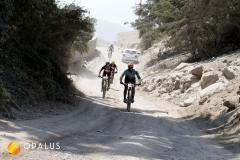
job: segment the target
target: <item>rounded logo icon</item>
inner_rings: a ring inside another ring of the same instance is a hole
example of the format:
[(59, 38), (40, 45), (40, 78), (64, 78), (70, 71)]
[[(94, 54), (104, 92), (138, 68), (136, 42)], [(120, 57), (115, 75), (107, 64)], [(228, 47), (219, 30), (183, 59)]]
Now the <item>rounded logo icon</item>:
[(10, 142), (8, 146), (8, 152), (11, 154), (18, 154), (20, 151), (20, 144), (17, 142)]

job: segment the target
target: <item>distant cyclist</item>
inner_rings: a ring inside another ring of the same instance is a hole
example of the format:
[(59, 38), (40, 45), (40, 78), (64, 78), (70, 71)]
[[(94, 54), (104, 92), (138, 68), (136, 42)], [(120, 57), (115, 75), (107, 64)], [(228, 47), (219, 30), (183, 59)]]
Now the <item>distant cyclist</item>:
[[(106, 62), (104, 66), (100, 69), (98, 76), (99, 78), (101, 73), (103, 70), (103, 75), (101, 76), (106, 76), (107, 74), (108, 78), (108, 88), (107, 89), (111, 88), (110, 87), (110, 81), (112, 69), (110, 66), (110, 62)], [(102, 78), (102, 82), (101, 89), (103, 86), (103, 80)], [(102, 92), (102, 89), (101, 90)]]
[(114, 52), (114, 48), (112, 43), (108, 48), (107, 51), (111, 51), (111, 53)]
[(116, 70), (116, 74), (118, 72), (117, 65), (116, 66), (115, 61), (112, 61), (110, 65), (110, 67), (112, 68), (112, 72), (111, 79), (112, 77), (112, 82), (113, 84), (114, 75)]
[[(141, 84), (141, 78), (137, 70), (133, 69), (134, 66), (132, 62), (131, 61), (128, 65), (128, 69), (125, 70), (120, 77), (120, 84), (123, 84), (122, 80), (125, 75), (125, 84), (129, 83), (133, 83), (136, 84), (136, 79), (135, 77), (136, 75), (139, 80)], [(123, 102), (126, 103), (126, 95), (128, 87), (129, 86), (124, 85), (125, 89), (124, 87), (124, 93), (123, 91), (124, 98)], [(134, 86), (133, 88), (133, 92), (132, 103), (134, 102), (135, 88)]]

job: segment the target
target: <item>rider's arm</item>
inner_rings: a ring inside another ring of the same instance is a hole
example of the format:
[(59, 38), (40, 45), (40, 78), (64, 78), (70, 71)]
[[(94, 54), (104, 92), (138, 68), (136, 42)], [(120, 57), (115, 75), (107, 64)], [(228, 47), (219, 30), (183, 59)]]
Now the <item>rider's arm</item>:
[(102, 67), (99, 72), (98, 77), (100, 76), (101, 72), (103, 69), (103, 67)]
[(139, 82), (140, 84), (142, 80), (140, 76), (137, 76), (138, 80), (139, 78)]
[(122, 83), (122, 80), (124, 76), (124, 75), (123, 73), (120, 77), (120, 83)]
[(139, 80), (140, 84), (142, 80), (138, 72), (139, 71), (136, 71), (136, 75)]

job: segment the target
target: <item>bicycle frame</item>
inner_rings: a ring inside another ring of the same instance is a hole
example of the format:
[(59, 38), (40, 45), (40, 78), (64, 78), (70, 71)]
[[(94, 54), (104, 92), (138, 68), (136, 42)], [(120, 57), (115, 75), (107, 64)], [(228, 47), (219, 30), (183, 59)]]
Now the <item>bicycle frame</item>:
[(109, 61), (112, 56), (112, 51), (110, 49), (108, 52), (108, 55)]
[(125, 84), (126, 83), (122, 84), (128, 87), (127, 92), (127, 111), (130, 112), (131, 105), (133, 96), (133, 92), (132, 94), (133, 88), (137, 85), (142, 85), (140, 84), (129, 83)]
[(102, 85), (103, 97), (104, 99), (106, 94), (108, 83), (108, 76), (103, 76), (101, 77), (103, 81)]

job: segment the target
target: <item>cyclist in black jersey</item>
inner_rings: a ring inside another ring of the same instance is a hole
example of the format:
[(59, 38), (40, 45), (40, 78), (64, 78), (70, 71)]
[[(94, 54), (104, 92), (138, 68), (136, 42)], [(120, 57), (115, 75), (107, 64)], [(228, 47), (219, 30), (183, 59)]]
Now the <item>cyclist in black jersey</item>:
[(118, 70), (116, 63), (115, 65), (115, 61), (112, 61), (110, 65), (110, 66), (112, 69), (112, 75), (111, 73), (112, 83), (113, 83), (114, 76), (115, 72), (115, 70), (117, 74)]
[(109, 51), (114, 52), (114, 48), (112, 43), (108, 48), (107, 51)]
[[(110, 63), (108, 62), (106, 62), (104, 66), (100, 69), (98, 76), (99, 78), (101, 73), (103, 70), (103, 75), (101, 76), (106, 76), (107, 74), (108, 78), (108, 88), (107, 89), (111, 88), (110, 87), (110, 81), (112, 69), (110, 66)], [(102, 85), (100, 86), (103, 86), (103, 79), (102, 81)]]

